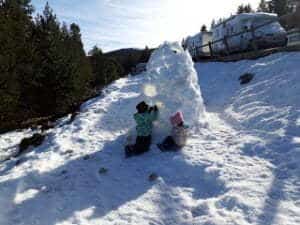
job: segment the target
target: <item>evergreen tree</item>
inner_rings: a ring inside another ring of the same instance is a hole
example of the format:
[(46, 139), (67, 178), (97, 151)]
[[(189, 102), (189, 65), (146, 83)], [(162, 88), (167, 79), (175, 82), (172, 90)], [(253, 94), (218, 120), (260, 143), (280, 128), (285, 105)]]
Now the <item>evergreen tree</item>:
[(30, 14), (33, 9), (29, 1), (5, 0), (7, 1), (1, 0), (0, 3), (0, 79), (0, 123), (2, 128), (8, 126), (12, 123), (18, 123), (17, 119), (22, 119), (25, 115), (28, 108), (21, 109), (22, 104), (21, 97), (21, 85), (22, 77), (32, 73), (32, 67), (31, 62), (34, 56), (34, 50), (31, 44), (32, 29), (33, 25), (30, 19)]
[(98, 46), (96, 45), (87, 53), (91, 56), (94, 56), (98, 54), (102, 55), (103, 54), (102, 49), (98, 48)]
[(27, 82), (25, 86), (27, 87), (25, 91), (28, 97), (27, 101), (32, 102), (35, 107), (35, 111), (39, 112), (42, 116), (57, 113), (63, 113), (67, 111), (75, 104), (79, 103), (88, 93), (91, 80), (91, 69), (84, 52), (79, 26), (72, 23), (69, 30), (65, 24), (61, 27), (54, 13), (47, 2), (42, 15), (38, 15), (36, 19), (35, 37), (34, 40), (39, 56), (35, 64), (35, 71), (34, 82)]
[(269, 8), (271, 12), (278, 14), (278, 16), (282, 16), (292, 11), (292, 7), (291, 6), (290, 1), (286, 0), (271, 0), (269, 3)]
[(90, 57), (93, 72), (94, 80), (93, 78), (94, 84), (92, 85), (99, 87), (100, 87), (104, 86), (121, 77), (124, 72), (124, 70), (122, 66), (116, 60), (112, 58), (108, 58), (103, 55), (101, 51), (94, 51), (94, 55), (93, 53)]
[(207, 32), (207, 28), (206, 25), (202, 25), (201, 30), (201, 32)]
[(248, 4), (244, 6), (244, 9), (245, 13), (253, 13), (254, 11), (251, 6), (252, 5)]
[(148, 62), (148, 61), (150, 57), (151, 51), (148, 47), (149, 46), (145, 46), (145, 49), (143, 51), (139, 60), (139, 62), (144, 63)]
[(104, 83), (105, 85), (109, 84), (113, 81), (121, 77), (121, 76), (123, 72), (122, 66), (114, 59), (112, 58), (108, 58), (104, 60), (104, 64), (103, 73)]
[(266, 1), (267, 0), (261, 0), (261, 1), (258, 7), (257, 11), (260, 12), (268, 12), (266, 13), (270, 12), (268, 4)]
[(242, 4), (238, 6), (237, 14), (246, 13), (250, 13), (254, 12), (254, 11), (251, 6), (250, 4), (245, 4), (247, 5)]
[(78, 25), (74, 23), (73, 22), (70, 26), (70, 34), (73, 41), (76, 42), (81, 45), (82, 48), (83, 46), (81, 40), (81, 36), (80, 29)]
[[(80, 29), (78, 25), (72, 23), (69, 28), (64, 22), (61, 26), (56, 16), (47, 2), (42, 15), (37, 15), (34, 21), (32, 19), (33, 8), (29, 0), (0, 0), (0, 116), (0, 132), (15, 128), (23, 121), (31, 118), (58, 115), (66, 113), (85, 99), (90, 95), (93, 89), (92, 82), (96, 80), (92, 73), (92, 69), (89, 61), (85, 54), (82, 43)], [(105, 85), (118, 78), (123, 73), (122, 68), (114, 59), (108, 59), (103, 57), (102, 51), (98, 49), (97, 53), (101, 58), (101, 68), (100, 73), (97, 77), (101, 85)]]
[(210, 30), (212, 30), (216, 24), (216, 22), (214, 18), (211, 23), (211, 27)]
[(26, 101), (31, 103), (35, 111), (39, 113), (42, 116), (55, 113), (57, 108), (56, 102), (58, 97), (57, 89), (59, 86), (59, 77), (66, 75), (64, 66), (62, 61), (65, 53), (64, 48), (66, 47), (61, 45), (60, 28), (57, 19), (47, 2), (42, 15), (37, 15), (36, 21), (34, 41), (39, 56), (35, 63), (35, 74), (31, 79), (27, 79), (27, 82), (23, 85), (25, 86), (24, 93), (27, 93), (27, 97)]

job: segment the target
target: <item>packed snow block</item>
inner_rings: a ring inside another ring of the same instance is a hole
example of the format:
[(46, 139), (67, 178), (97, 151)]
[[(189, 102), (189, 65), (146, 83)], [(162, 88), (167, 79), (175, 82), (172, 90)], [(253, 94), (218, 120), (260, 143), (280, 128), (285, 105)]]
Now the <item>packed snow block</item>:
[(189, 53), (182, 48), (179, 43), (165, 43), (153, 52), (147, 65), (146, 81), (143, 87), (143, 94), (148, 104), (157, 105), (159, 109), (159, 119), (155, 122), (154, 129), (154, 139), (162, 140), (165, 136), (170, 134), (171, 126), (169, 119), (175, 112), (180, 111), (183, 113), (186, 123), (190, 125), (195, 125), (205, 121), (205, 110), (198, 81), (198, 77), (194, 68), (194, 64)]

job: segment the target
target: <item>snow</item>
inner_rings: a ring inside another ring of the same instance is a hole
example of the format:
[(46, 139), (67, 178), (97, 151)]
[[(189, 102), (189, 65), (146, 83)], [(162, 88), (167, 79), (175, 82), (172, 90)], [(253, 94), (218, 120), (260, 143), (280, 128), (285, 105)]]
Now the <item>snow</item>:
[[(249, 156), (265, 164), (265, 169), (270, 171), (261, 173), (265, 184), (255, 184), (252, 197), (264, 200), (263, 206), (256, 207), (258, 218), (258, 224), (298, 224), (300, 220), (300, 185), (299, 177), (300, 171), (299, 156), (300, 146), (299, 141), (300, 127), (298, 122), (300, 117), (300, 110), (299, 65), (300, 53), (280, 53), (257, 60), (231, 63), (203, 63), (196, 66), (198, 72), (204, 76), (199, 75), (203, 95), (208, 111), (217, 112), (221, 118), (229, 122), (238, 132), (238, 139), (245, 138), (241, 144), (240, 150), (243, 156)], [(238, 80), (239, 76), (249, 72), (255, 74), (254, 80), (249, 85), (241, 86)], [(262, 193), (258, 193), (258, 188), (263, 188)], [(255, 172), (260, 173), (263, 167)], [(245, 184), (248, 177), (241, 185)], [(248, 200), (248, 205), (253, 204)]]
[[(120, 79), (105, 89), (104, 94), (87, 102), (82, 106), (80, 115), (71, 123), (66, 123), (64, 119), (53, 129), (49, 131), (45, 143), (17, 159), (11, 159), (0, 164), (0, 225), (100, 225), (172, 225), (176, 224), (185, 225), (199, 224), (208, 225), (298, 225), (300, 221), (300, 145), (299, 140), (300, 136), (299, 65), (300, 53), (283, 53), (256, 60), (231, 63), (200, 63), (195, 65), (201, 87), (201, 93), (194, 74), (193, 64), (176, 45), (163, 45), (156, 55), (162, 56), (160, 62), (154, 54), (149, 65), (151, 74)], [(184, 80), (184, 71), (189, 78), (177, 87), (184, 88), (196, 108), (187, 109), (189, 104), (178, 104), (191, 116), (193, 128), (188, 144), (180, 153), (161, 153), (153, 144), (150, 151), (141, 156), (128, 159), (124, 159), (123, 147), (129, 131), (135, 125), (132, 118), (136, 103), (145, 97), (145, 84), (151, 85), (148, 101), (161, 101), (173, 110), (177, 108), (177, 102), (169, 105), (172, 98), (163, 99), (159, 96), (162, 91), (170, 95), (173, 80), (169, 78), (174, 74), (178, 82)], [(14, 145), (27, 132), (1, 135), (1, 143), (5, 143), (6, 149)], [(249, 84), (241, 86), (237, 78), (245, 72), (255, 73), (255, 77)], [(149, 181), (148, 176), (154, 172), (158, 175), (157, 180)], [(107, 169), (106, 173), (98, 173), (101, 168)], [(207, 126), (199, 125), (203, 119)], [(201, 94), (205, 104), (204, 110)], [(171, 84), (166, 86), (168, 79)], [(176, 54), (170, 49), (178, 51)], [(193, 120), (197, 117), (199, 122)]]
[[(178, 111), (182, 112), (187, 123), (193, 125), (199, 123), (200, 118), (202, 119), (202, 123), (204, 122), (205, 112), (197, 75), (197, 74), (193, 66), (193, 62), (188, 52), (183, 50), (179, 43), (165, 43), (156, 50), (151, 56), (147, 66), (147, 72), (146, 76), (144, 98), (150, 103), (158, 105), (160, 114), (159, 119), (155, 125), (156, 129), (155, 132), (158, 141), (164, 137), (170, 134), (171, 128), (169, 120), (170, 116)], [(151, 86), (153, 90), (149, 89)]]

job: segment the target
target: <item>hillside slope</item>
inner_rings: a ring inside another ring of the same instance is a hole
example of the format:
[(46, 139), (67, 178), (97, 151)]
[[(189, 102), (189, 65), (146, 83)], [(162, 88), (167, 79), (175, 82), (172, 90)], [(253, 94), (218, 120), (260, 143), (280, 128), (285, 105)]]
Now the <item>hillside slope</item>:
[[(267, 183), (267, 189), (262, 198), (264, 203), (257, 207), (260, 224), (298, 224), (300, 220), (300, 103), (300, 67), (299, 63), (300, 53), (279, 53), (258, 60), (229, 63), (201, 63), (196, 65), (199, 76), (203, 96), (207, 111), (215, 113), (230, 124), (238, 133), (237, 139), (243, 139), (240, 148), (241, 155), (268, 162), (271, 174), (262, 175)], [(251, 73), (255, 75), (253, 80), (249, 84), (239, 85), (239, 77), (246, 73)], [(255, 188), (259, 190), (263, 187), (257, 184)], [(252, 195), (257, 197), (259, 193), (253, 192)], [(258, 169), (255, 173), (261, 173)]]
[[(84, 104), (79, 115), (72, 124), (68, 124), (63, 120), (54, 129), (50, 130), (46, 142), (18, 160), (14, 159), (0, 164), (0, 225), (68, 225), (72, 224), (85, 225), (127, 225), (131, 224), (148, 225), (189, 225), (193, 224), (214, 225), (248, 225), (252, 224), (263, 225), (300, 224), (300, 162), (300, 111), (299, 92), (300, 88), (299, 65), (300, 53), (288, 53), (275, 55), (254, 61), (245, 61), (233, 63), (203, 63), (195, 65), (199, 75), (199, 82), (207, 112), (205, 117), (206, 125), (197, 125), (192, 128), (189, 143), (180, 153), (161, 153), (153, 144), (151, 151), (139, 157), (124, 159), (123, 147), (129, 130), (135, 125), (132, 119), (136, 103), (141, 99), (141, 92), (143, 85), (148, 79), (144, 76), (131, 77), (118, 80), (106, 89), (103, 95)], [(239, 86), (238, 77), (245, 72), (255, 73), (255, 78), (249, 85)], [(1, 137), (1, 141), (9, 148), (21, 133), (12, 133)], [(161, 57), (161, 65), (168, 67), (167, 57)], [(157, 180), (151, 181), (147, 178), (153, 173), (158, 175)]]

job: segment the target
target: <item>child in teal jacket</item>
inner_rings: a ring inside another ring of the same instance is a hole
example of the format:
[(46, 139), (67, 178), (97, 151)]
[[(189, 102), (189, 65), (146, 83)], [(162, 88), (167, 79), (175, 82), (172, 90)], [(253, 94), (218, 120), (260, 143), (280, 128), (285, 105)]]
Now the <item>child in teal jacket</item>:
[(157, 106), (151, 107), (150, 107), (143, 101), (136, 106), (136, 108), (138, 112), (134, 114), (134, 118), (136, 122), (137, 126), (136, 127), (137, 134), (136, 141), (135, 145), (129, 145), (125, 147), (125, 151), (126, 157), (130, 157), (132, 156), (141, 154), (148, 151), (150, 147), (151, 143), (151, 138), (153, 122), (157, 119), (158, 115), (158, 110)]

